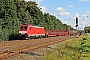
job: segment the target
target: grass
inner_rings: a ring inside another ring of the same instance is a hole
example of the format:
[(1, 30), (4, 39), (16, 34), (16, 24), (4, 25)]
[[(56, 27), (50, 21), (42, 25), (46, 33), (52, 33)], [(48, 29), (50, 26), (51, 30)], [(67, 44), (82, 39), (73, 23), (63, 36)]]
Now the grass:
[(79, 37), (80, 38), (75, 38), (72, 40), (66, 42), (62, 44), (59, 44), (57, 49), (47, 50), (47, 52), (42, 60), (80, 60), (78, 59), (83, 60), (89, 60), (90, 58), (90, 38), (86, 35), (85, 34)]

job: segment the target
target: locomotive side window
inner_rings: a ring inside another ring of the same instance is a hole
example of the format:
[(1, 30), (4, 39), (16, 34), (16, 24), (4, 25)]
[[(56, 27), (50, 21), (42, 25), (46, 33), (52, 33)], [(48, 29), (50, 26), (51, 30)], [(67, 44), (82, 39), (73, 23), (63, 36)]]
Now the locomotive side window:
[(29, 30), (31, 30), (31, 27), (29, 27)]

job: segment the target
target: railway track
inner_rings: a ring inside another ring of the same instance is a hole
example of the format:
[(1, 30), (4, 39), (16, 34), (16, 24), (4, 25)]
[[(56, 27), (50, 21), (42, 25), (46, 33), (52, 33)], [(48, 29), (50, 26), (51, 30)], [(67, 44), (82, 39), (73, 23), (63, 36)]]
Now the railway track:
[(0, 59), (2, 59), (10, 57), (17, 54), (25, 52), (34, 50), (41, 47), (48, 46), (48, 45), (56, 43), (67, 40), (73, 38), (69, 36), (59, 36), (57, 37), (43, 38), (39, 39), (25, 40), (20, 40), (5, 42), (1, 42), (0, 45)]

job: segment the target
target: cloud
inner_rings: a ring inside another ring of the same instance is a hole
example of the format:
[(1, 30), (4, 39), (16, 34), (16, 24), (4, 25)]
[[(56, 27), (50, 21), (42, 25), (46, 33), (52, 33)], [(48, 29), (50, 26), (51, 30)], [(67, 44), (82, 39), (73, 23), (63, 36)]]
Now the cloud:
[(72, 8), (75, 6), (71, 5), (68, 7)]
[(79, 17), (79, 14), (76, 14), (73, 16), (78, 17)]
[(57, 10), (60, 11), (65, 11), (65, 9), (61, 7), (58, 7)]
[(86, 12), (83, 14), (82, 15), (83, 20), (85, 20), (90, 16), (90, 12), (88, 12), (90, 11)]
[(80, 22), (79, 27), (79, 29), (84, 30), (85, 25), (86, 26), (89, 26), (90, 24), (87, 22)]
[(59, 15), (62, 16), (67, 16), (71, 13), (65, 11), (65, 9), (61, 7), (59, 7), (56, 9), (60, 12)]
[(83, 18), (83, 20), (87, 20), (87, 18)]
[(72, 20), (76, 20), (76, 17), (79, 18), (79, 14), (74, 14), (74, 16), (70, 16), (71, 21)]
[(70, 13), (65, 11), (58, 13), (62, 16), (69, 16)]
[(89, 23), (87, 22), (82, 22), (80, 23), (84, 26), (89, 25)]
[(74, 16), (70, 16), (71, 21), (72, 20), (75, 20), (76, 17)]
[(87, 16), (90, 16), (90, 11), (88, 11), (83, 14), (87, 14)]
[(78, 0), (84, 2), (90, 1), (90, 0)]
[(83, 17), (88, 17), (88, 13), (87, 15), (86, 13), (81, 16)]
[(90, 11), (87, 11), (84, 13), (89, 14), (90, 14)]
[(40, 9), (41, 7), (41, 11), (45, 13), (47, 9), (45, 6), (41, 6)]

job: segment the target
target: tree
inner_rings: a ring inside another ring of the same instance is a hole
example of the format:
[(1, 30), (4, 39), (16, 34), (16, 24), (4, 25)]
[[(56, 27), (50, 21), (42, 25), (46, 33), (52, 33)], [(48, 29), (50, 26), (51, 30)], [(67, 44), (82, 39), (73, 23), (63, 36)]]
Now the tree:
[[(19, 24), (27, 23), (32, 25), (36, 25), (45, 27), (45, 30), (65, 30), (66, 29), (65, 26), (70, 27), (68, 25), (64, 24), (62, 24), (62, 22), (54, 16), (48, 13), (44, 13), (43, 15), (43, 13), (37, 5), (39, 5), (35, 2), (31, 1), (27, 2), (23, 0), (0, 0), (0, 40), (7, 40), (17, 37), (17, 33)], [(63, 27), (64, 25), (64, 29)], [(71, 26), (70, 28), (72, 28)]]
[(85, 33), (90, 33), (90, 26), (86, 26), (84, 29)]
[(35, 2), (30, 1), (26, 3), (28, 4), (27, 5), (26, 12), (27, 10), (32, 17), (32, 19), (30, 19), (33, 23), (34, 21), (33, 25), (39, 25), (39, 26), (43, 25), (42, 22), (44, 21), (44, 17), (42, 12), (39, 7), (36, 6), (39, 5)]
[(14, 34), (15, 33), (16, 33), (19, 23), (19, 22), (16, 15), (16, 6), (14, 4), (13, 0), (0, 0), (0, 8), (1, 6), (0, 11), (0, 18), (2, 23), (1, 24), (2, 28), (2, 32), (4, 36), (3, 40), (9, 40), (10, 35)]

